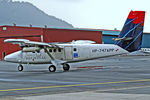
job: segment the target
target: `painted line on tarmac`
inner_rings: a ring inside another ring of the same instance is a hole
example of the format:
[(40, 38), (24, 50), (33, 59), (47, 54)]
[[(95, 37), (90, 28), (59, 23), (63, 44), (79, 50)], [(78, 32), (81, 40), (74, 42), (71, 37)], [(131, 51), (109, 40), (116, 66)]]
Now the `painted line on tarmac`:
[(29, 80), (15, 79), (6, 79), (0, 78), (0, 82), (25, 82), (38, 83), (52, 83), (65, 84), (85, 84), (85, 82), (73, 82), (69, 81), (71, 82), (67, 81), (60, 81), (46, 80)]
[(101, 85), (114, 84), (128, 83), (141, 82), (149, 82), (150, 80), (150, 79), (145, 79), (141, 80), (134, 80), (122, 81), (118, 81), (114, 82), (116, 81), (112, 82), (108, 82), (98, 83), (94, 83), (80, 84), (66, 85), (51, 86), (49, 86), (38, 87), (24, 88), (12, 89), (8, 89), (0, 90), (0, 92), (4, 92), (15, 91), (19, 91), (32, 90), (44, 89), (55, 88), (59, 88), (72, 87), (84, 86), (88, 86)]
[(96, 92), (106, 92), (115, 91), (126, 90), (130, 90), (144, 88), (149, 88), (150, 86), (150, 85), (136, 85), (132, 87), (119, 87), (108, 89), (100, 90), (96, 90)]

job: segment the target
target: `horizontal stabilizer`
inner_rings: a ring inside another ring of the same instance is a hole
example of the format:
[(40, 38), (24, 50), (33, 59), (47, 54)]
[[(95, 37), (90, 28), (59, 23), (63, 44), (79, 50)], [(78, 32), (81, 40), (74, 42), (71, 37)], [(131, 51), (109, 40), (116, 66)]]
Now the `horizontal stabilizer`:
[(127, 37), (123, 38), (112, 38), (112, 40), (117, 41), (121, 40), (128, 41), (134, 39), (131, 37)]

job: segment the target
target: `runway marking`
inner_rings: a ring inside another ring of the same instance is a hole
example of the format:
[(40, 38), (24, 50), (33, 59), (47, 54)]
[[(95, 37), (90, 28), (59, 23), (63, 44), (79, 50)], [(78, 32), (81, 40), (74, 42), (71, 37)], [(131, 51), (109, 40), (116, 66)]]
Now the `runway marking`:
[(43, 89), (54, 88), (58, 88), (71, 87), (84, 86), (100, 85), (114, 84), (124, 83), (128, 83), (141, 82), (146, 82), (150, 81), (150, 79), (145, 79), (141, 80), (134, 80), (122, 81), (118, 81), (114, 82), (116, 81), (112, 82), (108, 82), (98, 83), (94, 83), (80, 84), (66, 85), (51, 86), (49, 86), (37, 87), (25, 88), (11, 89), (0, 90), (0, 92), (4, 92), (15, 91), (19, 91), (23, 90), (21, 91), (26, 90), (32, 90)]

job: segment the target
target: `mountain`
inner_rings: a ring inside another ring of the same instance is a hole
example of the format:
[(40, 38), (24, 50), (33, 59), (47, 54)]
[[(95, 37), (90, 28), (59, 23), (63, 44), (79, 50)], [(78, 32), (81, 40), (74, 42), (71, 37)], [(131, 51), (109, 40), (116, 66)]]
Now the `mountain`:
[(72, 28), (74, 27), (70, 24), (64, 21), (53, 16), (51, 16), (45, 13), (36, 7), (32, 4), (28, 2), (23, 2), (8, 0), (0, 0), (0, 25), (12, 25), (13, 23), (17, 25), (18, 26), (29, 26), (30, 23), (32, 26), (39, 27), (44, 27), (44, 25), (47, 25), (48, 27), (55, 28)]

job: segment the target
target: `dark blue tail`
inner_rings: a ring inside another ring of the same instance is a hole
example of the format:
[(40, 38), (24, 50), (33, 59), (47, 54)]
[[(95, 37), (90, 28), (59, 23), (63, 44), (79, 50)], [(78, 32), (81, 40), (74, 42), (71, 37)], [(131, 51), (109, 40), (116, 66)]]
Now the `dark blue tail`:
[(140, 49), (141, 48), (142, 40), (143, 31), (144, 23), (145, 15), (145, 11), (131, 11), (129, 14), (127, 19), (121, 32), (119, 36), (114, 40), (116, 41), (115, 44), (121, 47), (130, 52), (136, 51)]

